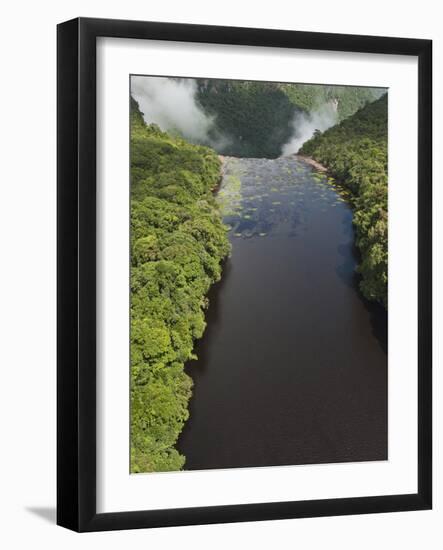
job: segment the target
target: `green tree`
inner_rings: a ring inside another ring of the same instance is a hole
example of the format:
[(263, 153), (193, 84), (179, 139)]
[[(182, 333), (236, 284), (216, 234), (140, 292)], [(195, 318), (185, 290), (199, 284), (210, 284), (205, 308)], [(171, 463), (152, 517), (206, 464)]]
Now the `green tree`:
[(194, 358), (194, 341), (202, 336), (205, 326), (206, 295), (210, 286), (221, 277), (221, 262), (229, 252), (229, 244), (219, 211), (212, 192), (220, 180), (220, 162), (215, 152), (206, 147), (193, 145), (180, 138), (161, 132), (157, 126), (145, 124), (136, 102), (131, 97), (131, 472), (174, 471), (183, 467), (185, 459), (174, 447), (188, 415), (188, 402), (192, 392), (192, 380), (184, 371), (185, 362)]
[(355, 114), (322, 134), (315, 136), (303, 145), (301, 152), (312, 157), (327, 166), (334, 177), (352, 192), (354, 207), (354, 223), (356, 230), (356, 241), (361, 253), (361, 262), (358, 269), (362, 276), (360, 287), (363, 294), (367, 299), (380, 302), (387, 307), (388, 261), (388, 204), (387, 113), (387, 94), (376, 101), (367, 105)]

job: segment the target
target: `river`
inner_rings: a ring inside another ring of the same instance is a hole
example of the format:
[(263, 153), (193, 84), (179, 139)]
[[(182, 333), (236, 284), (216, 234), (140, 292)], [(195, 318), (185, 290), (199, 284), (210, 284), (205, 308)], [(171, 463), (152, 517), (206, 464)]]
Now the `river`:
[(273, 159), (241, 159), (225, 158), (223, 179), (218, 195), (225, 223), (230, 226), (229, 237), (232, 244), (232, 254), (225, 264), (222, 279), (210, 290), (206, 332), (196, 346), (197, 360), (189, 363), (185, 369), (195, 382), (190, 404), (190, 416), (179, 439), (177, 449), (186, 456), (185, 470), (378, 460), (387, 459), (387, 316), (383, 308), (368, 304), (359, 293), (356, 269), (358, 257), (355, 247), (351, 208), (345, 192), (328, 176), (317, 172), (302, 159), (295, 157)]

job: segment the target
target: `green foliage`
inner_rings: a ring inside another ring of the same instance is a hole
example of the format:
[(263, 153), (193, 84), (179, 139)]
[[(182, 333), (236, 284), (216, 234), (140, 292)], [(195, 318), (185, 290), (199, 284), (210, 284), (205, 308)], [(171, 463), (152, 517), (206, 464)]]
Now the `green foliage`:
[(280, 154), (282, 144), (288, 141), (293, 131), (292, 126), (292, 120), (296, 110), (284, 92), (280, 89), (278, 84), (257, 82), (222, 80), (198, 80), (198, 99), (206, 113), (215, 116), (217, 129), (229, 139), (219, 149), (220, 153), (242, 157), (276, 157)]
[(347, 86), (316, 85), (306, 84), (280, 84), (282, 88), (292, 103), (307, 112), (313, 111), (319, 108), (326, 103), (333, 102), (337, 108), (338, 120), (341, 121), (350, 116), (360, 109), (366, 104), (378, 99), (383, 92), (383, 89)]
[(201, 337), (205, 328), (204, 312), (207, 305), (206, 295), (210, 286), (221, 277), (221, 261), (229, 253), (229, 245), (220, 214), (212, 193), (220, 178), (220, 162), (216, 154), (207, 147), (192, 145), (181, 139), (162, 132), (154, 125), (145, 125), (136, 103), (131, 97), (131, 472), (175, 471), (183, 467), (185, 459), (174, 447), (188, 415), (188, 403), (192, 390), (192, 380), (184, 371), (184, 363), (193, 357), (194, 340)]
[(355, 210), (354, 219), (356, 230), (357, 244), (361, 252), (362, 259), (359, 270), (362, 275), (361, 290), (366, 298), (381, 302), (387, 307), (388, 222), (387, 211), (388, 186), (387, 141), (387, 94), (377, 101), (365, 107), (340, 124), (313, 138), (303, 145), (301, 153), (310, 156), (328, 167), (333, 176), (350, 189), (354, 197)]
[(307, 113), (319, 108), (326, 103), (333, 102), (337, 109), (338, 119), (342, 120), (354, 113), (368, 102), (373, 101), (380, 96), (381, 90), (373, 88), (256, 82), (244, 81), (199, 79), (197, 97), (205, 112), (215, 117), (216, 127), (213, 136), (215, 143), (220, 134), (227, 137), (227, 141), (220, 140), (219, 153), (241, 157), (263, 157), (274, 158), (280, 155), (282, 147), (291, 137), (294, 131), (293, 122), (297, 113)]

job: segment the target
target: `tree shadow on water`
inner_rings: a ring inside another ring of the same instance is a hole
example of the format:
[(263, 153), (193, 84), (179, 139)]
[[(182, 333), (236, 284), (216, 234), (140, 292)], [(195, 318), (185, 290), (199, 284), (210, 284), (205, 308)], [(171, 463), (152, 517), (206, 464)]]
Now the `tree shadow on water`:
[(386, 355), (388, 351), (388, 327), (387, 310), (380, 304), (375, 302), (371, 302), (364, 297), (360, 289), (361, 276), (356, 269), (361, 261), (361, 257), (360, 252), (356, 245), (354, 228), (348, 219), (343, 219), (344, 234), (351, 239), (347, 243), (341, 244), (337, 247), (337, 251), (342, 260), (336, 269), (336, 273), (342, 282), (347, 286), (355, 290), (369, 315), (372, 333)]
[(183, 429), (178, 438), (176, 447), (180, 451), (181, 442), (186, 438), (191, 426), (192, 420), (194, 416), (194, 397), (198, 387), (199, 381), (205, 373), (212, 347), (211, 343), (220, 323), (220, 316), (223, 290), (232, 271), (232, 262), (229, 258), (223, 263), (222, 277), (220, 281), (212, 286), (207, 296), (209, 303), (206, 319), (207, 326), (201, 339), (196, 342), (194, 349), (197, 359), (189, 361), (185, 364), (185, 372), (192, 378), (194, 385), (192, 395), (188, 405), (189, 415), (189, 419), (185, 423)]
[(185, 367), (186, 373), (192, 377), (196, 370), (200, 372), (204, 372), (211, 346), (210, 344), (220, 322), (220, 313), (223, 290), (232, 272), (232, 260), (228, 258), (222, 267), (222, 273), (221, 280), (214, 284), (211, 288), (207, 296), (209, 302), (209, 306), (205, 316), (206, 326), (203, 336), (196, 342), (194, 351), (198, 359), (188, 362)]
[(358, 289), (360, 278), (360, 276), (356, 270), (359, 261), (358, 254), (358, 250), (353, 242), (344, 244), (340, 244), (337, 248), (338, 255), (340, 256), (342, 261), (335, 269), (337, 275), (344, 284), (350, 288)]
[(346, 241), (338, 245), (337, 250), (338, 254), (342, 260), (340, 264), (336, 268), (336, 273), (342, 282), (344, 283), (350, 288), (358, 289), (360, 277), (356, 270), (356, 268), (360, 261), (360, 254), (355, 242), (355, 233), (352, 221), (352, 214), (350, 215), (346, 210), (341, 222), (343, 235), (347, 237)]
[(372, 332), (386, 355), (388, 351), (388, 314), (386, 309), (379, 303), (369, 301), (363, 296), (359, 289), (359, 294), (366, 310), (368, 311), (370, 318)]

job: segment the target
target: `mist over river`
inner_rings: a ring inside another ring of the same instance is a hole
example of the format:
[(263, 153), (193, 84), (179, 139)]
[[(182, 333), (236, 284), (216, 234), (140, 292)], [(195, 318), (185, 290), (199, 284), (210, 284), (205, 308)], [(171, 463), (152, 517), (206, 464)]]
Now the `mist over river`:
[(356, 461), (387, 459), (387, 327), (385, 310), (364, 300), (358, 290), (358, 276), (355, 271), (358, 259), (355, 247), (351, 208), (345, 192), (330, 179), (296, 156), (273, 159), (225, 158), (223, 180), (217, 196), (232, 245), (232, 254), (224, 266), (222, 278), (210, 291), (206, 330), (195, 350), (199, 359), (188, 363), (186, 369), (194, 381), (193, 397), (190, 402), (190, 416), (179, 438), (177, 449), (186, 456), (185, 470)]

